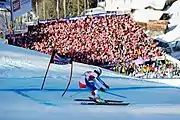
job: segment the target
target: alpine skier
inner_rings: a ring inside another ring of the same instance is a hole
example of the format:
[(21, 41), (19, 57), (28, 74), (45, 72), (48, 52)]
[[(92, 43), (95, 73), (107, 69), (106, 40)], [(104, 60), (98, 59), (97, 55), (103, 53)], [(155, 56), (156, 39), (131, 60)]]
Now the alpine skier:
[(82, 88), (86, 88), (90, 90), (93, 97), (89, 97), (90, 99), (94, 99), (96, 103), (97, 102), (103, 102), (103, 99), (101, 99), (98, 93), (98, 89), (99, 90), (103, 92), (105, 92), (105, 88), (109, 89), (110, 87), (102, 80), (101, 80), (100, 76), (102, 72), (103, 71), (99, 68), (100, 69), (97, 69), (93, 71), (86, 71), (84, 74), (84, 80), (79, 81), (79, 87)]

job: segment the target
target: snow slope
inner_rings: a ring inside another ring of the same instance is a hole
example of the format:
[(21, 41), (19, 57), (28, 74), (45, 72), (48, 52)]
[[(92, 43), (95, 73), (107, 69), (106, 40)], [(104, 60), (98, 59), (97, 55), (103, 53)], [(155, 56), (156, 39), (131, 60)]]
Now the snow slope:
[(120, 99), (132, 103), (128, 106), (85, 106), (81, 105), (77, 102), (73, 101), (74, 98), (86, 98), (89, 96), (89, 92), (85, 89), (79, 89), (76, 82), (81, 78), (84, 71), (88, 70), (92, 70), (97, 67), (74, 62), (73, 75), (72, 82), (68, 91), (63, 98), (61, 96), (68, 82), (69, 76), (70, 65), (51, 65), (45, 84), (44, 90), (40, 90), (42, 81), (49, 61), (50, 56), (33, 51), (8, 45), (0, 44), (0, 97), (1, 95), (0, 104), (0, 120), (41, 120), (39, 119), (48, 120), (83, 120), (81, 119), (90, 120), (97, 120), (101, 119), (106, 120), (112, 119), (117, 120), (157, 120), (161, 119), (166, 120), (180, 120), (180, 88), (171, 86), (153, 81), (153, 82), (124, 77), (116, 73), (103, 69), (102, 79), (108, 83), (111, 88), (108, 92), (128, 97), (126, 98), (122, 98), (111, 94), (103, 93), (99, 93), (103, 98), (112, 99)]

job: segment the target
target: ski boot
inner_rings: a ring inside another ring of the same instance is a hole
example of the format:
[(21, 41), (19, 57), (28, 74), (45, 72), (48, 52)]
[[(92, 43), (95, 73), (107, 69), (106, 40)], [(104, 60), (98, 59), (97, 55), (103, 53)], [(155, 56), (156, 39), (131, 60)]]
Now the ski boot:
[(95, 98), (95, 102), (98, 103), (105, 103), (105, 101), (101, 98)]
[(101, 98), (97, 97), (98, 98), (89, 97), (90, 100), (94, 100), (94, 102), (99, 103), (106, 103), (106, 101)]

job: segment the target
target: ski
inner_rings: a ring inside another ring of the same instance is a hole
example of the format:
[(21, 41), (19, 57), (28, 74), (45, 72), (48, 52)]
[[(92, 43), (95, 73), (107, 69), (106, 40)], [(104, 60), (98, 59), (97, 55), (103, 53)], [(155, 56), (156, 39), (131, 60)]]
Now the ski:
[[(74, 101), (91, 101), (96, 102), (92, 99), (74, 99)], [(120, 102), (120, 103), (124, 101), (120, 100), (106, 100), (106, 99), (103, 101), (108, 102)]]
[(81, 102), (81, 105), (104, 105), (117, 106), (125, 106), (131, 104), (129, 103), (105, 103), (107, 102), (99, 103), (95, 103), (85, 102)]

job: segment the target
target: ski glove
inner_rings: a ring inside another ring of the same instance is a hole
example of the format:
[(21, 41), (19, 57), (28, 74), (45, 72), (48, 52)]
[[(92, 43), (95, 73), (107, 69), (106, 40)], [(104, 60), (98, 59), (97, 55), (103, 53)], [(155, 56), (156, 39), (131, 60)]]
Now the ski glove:
[(104, 88), (100, 88), (101, 93), (102, 92), (105, 92), (105, 89)]
[(106, 84), (103, 85), (108, 89), (111, 88)]

